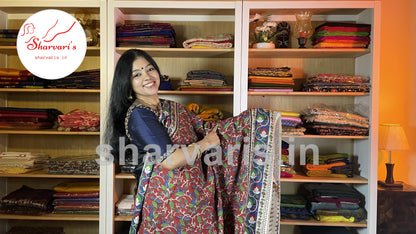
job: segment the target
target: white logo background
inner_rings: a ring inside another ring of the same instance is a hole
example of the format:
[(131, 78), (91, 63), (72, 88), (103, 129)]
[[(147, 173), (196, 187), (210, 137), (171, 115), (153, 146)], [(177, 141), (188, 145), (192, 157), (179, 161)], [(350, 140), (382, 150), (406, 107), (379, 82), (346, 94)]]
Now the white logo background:
[(85, 56), (87, 46), (85, 33), (82, 27), (74, 17), (63, 11), (51, 9), (37, 12), (26, 20), (20, 29), (17, 40), (17, 49), (18, 55), (22, 63), (29, 72), (39, 77), (52, 80), (62, 78), (67, 76), (76, 70), (82, 62)]

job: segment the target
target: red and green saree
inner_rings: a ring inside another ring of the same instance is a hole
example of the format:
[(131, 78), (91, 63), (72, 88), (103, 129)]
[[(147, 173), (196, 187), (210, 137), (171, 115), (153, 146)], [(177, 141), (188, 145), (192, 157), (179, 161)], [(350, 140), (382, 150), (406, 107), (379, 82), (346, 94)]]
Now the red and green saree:
[(200, 139), (216, 125), (221, 142), (219, 150), (219, 156), (213, 156), (212, 151), (198, 159), (191, 165), (187, 165), (170, 171), (165, 169), (156, 161), (155, 157), (145, 156), (144, 164), (139, 181), (135, 201), (135, 210), (129, 233), (279, 233), (280, 166), (281, 140), (280, 113), (268, 111), (261, 109), (250, 109), (236, 116), (216, 122), (208, 122), (188, 111), (180, 104), (166, 100), (161, 100), (161, 110), (159, 114), (139, 104), (133, 104), (126, 117), (126, 127), (127, 135), (132, 143), (143, 149), (144, 144), (156, 144), (162, 146), (161, 155), (167, 155), (169, 151), (165, 144), (188, 145)]

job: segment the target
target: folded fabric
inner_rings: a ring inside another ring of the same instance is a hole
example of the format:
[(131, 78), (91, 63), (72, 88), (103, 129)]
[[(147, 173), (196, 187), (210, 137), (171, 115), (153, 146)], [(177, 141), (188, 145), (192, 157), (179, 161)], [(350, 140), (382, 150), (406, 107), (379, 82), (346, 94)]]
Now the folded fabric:
[(315, 219), (319, 221), (326, 222), (345, 222), (352, 223), (356, 220), (355, 219), (354, 217), (347, 218), (343, 216), (339, 216), (333, 215), (334, 216), (328, 215), (314, 215)]
[(334, 42), (336, 43), (328, 42), (322, 42), (315, 44), (311, 47), (316, 48), (365, 48), (369, 45), (365, 43), (358, 43), (354, 42), (348, 43)]
[(307, 170), (328, 170), (332, 168), (333, 167), (339, 166), (343, 166), (347, 164), (344, 162), (336, 162), (336, 163), (320, 165), (306, 164), (305, 167)]
[(319, 31), (324, 30), (330, 28), (342, 28), (344, 32), (344, 30), (348, 30), (365, 31), (369, 32), (371, 29), (371, 25), (369, 24), (352, 23), (342, 22), (326, 22), (322, 24), (321, 24), (315, 28), (315, 31)]
[(75, 109), (66, 114), (58, 116), (59, 125), (58, 130), (61, 131), (99, 131), (100, 121), (100, 119), (99, 114), (92, 112), (83, 110)]
[(52, 209), (51, 202), (52, 204), (53, 195), (55, 191), (47, 189), (34, 189), (25, 185), (22, 186), (22, 187), (12, 192), (5, 196), (1, 200), (1, 212), (8, 213), (17, 214), (38, 215), (46, 212), (50, 212)]
[(91, 181), (81, 181), (79, 182), (73, 182), (61, 183), (55, 186), (54, 189), (57, 192), (99, 192), (99, 182)]
[(217, 35), (209, 35), (211, 36), (192, 38), (184, 41), (183, 43), (183, 47), (186, 48), (232, 48), (234, 43), (233, 35), (229, 34), (219, 34)]

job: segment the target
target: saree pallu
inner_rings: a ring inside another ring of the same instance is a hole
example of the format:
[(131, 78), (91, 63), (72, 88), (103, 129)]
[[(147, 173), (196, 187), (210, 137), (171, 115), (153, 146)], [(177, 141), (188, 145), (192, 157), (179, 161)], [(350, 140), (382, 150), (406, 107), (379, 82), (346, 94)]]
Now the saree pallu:
[(181, 134), (182, 128), (191, 129), (190, 123), (198, 131), (208, 132), (214, 125), (218, 125), (218, 132), (221, 142), (221, 157), (216, 157), (209, 153), (200, 159), (195, 160), (193, 164), (169, 171), (165, 169), (159, 164), (147, 157), (139, 180), (137, 193), (135, 199), (135, 209), (129, 233), (278, 233), (280, 216), (280, 164), (281, 144), (280, 113), (267, 111), (260, 109), (252, 109), (244, 112), (237, 116), (216, 122), (205, 122), (197, 116), (193, 117), (195, 121), (187, 123), (188, 111), (182, 106), (173, 102), (162, 102), (162, 113), (159, 118), (169, 133), (174, 144), (183, 144), (188, 134)]

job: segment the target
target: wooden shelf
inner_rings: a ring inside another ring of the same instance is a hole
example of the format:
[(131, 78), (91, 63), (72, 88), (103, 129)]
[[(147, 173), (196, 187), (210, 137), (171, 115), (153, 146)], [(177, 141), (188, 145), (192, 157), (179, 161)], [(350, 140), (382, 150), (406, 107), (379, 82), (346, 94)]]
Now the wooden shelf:
[(283, 225), (293, 225), (320, 226), (332, 226), (351, 227), (365, 228), (367, 227), (367, 223), (364, 221), (354, 223), (342, 222), (325, 222), (314, 220), (306, 220), (308, 221), (300, 220), (280, 220), (280, 224)]
[(175, 91), (158, 91), (159, 95), (233, 95), (234, 92), (232, 91), (179, 91), (173, 90)]
[(0, 173), (0, 178), (47, 178), (59, 178), (78, 179), (99, 179), (99, 175), (65, 175), (49, 174), (45, 172), (47, 171), (41, 170), (37, 171), (36, 171), (28, 173), (18, 174), (4, 173)]
[(115, 175), (115, 179), (136, 179), (132, 174), (126, 173), (119, 173)]
[[(0, 54), (15, 55), (17, 55), (17, 51), (16, 46), (0, 46)], [(89, 46), (91, 47), (87, 47), (86, 56), (99, 56), (100, 54), (100, 47), (96, 46)], [(1, 11), (1, 7), (0, 9)]]
[(290, 178), (281, 178), (281, 182), (290, 182), (307, 183), (311, 183), (309, 182), (316, 183), (341, 183), (360, 184), (368, 184), (368, 180), (365, 178), (357, 175), (353, 175), (355, 176), (351, 178), (347, 178), (327, 177), (310, 177), (299, 173)]
[(50, 220), (55, 221), (59, 220), (64, 221), (98, 221), (99, 219), (99, 215), (89, 215), (69, 214), (54, 214), (50, 213), (52, 214), (46, 214), (38, 216), (26, 215), (20, 215), (4, 214), (0, 214), (0, 220), (3, 219), (26, 220)]
[(115, 221), (124, 221), (131, 222), (132, 220), (132, 216), (117, 216), (116, 214), (115, 219)]
[(369, 96), (369, 93), (361, 92), (260, 92), (248, 91), (248, 96), (319, 96), (328, 97), (335, 96), (349, 96), (353, 97), (360, 96)]
[(313, 49), (315, 48), (297, 49), (290, 48), (286, 49), (249, 49), (249, 54), (250, 58), (355, 58), (370, 53), (370, 49)]
[(34, 135), (79, 135), (90, 136), (88, 135), (95, 136), (99, 136), (100, 134), (100, 132), (69, 132), (53, 130), (10, 130), (0, 129), (0, 134), (15, 134)]
[[(234, 55), (234, 48), (228, 49), (198, 49), (176, 48), (139, 48), (149, 53), (153, 57), (158, 57), (179, 58), (177, 57), (186, 58), (232, 58)], [(135, 47), (117, 47), (116, 50), (117, 53), (121, 54), (130, 49), (132, 49)]]
[(282, 135), (283, 138), (287, 138), (291, 137), (296, 138), (305, 138), (322, 139), (367, 139), (370, 137), (366, 136), (344, 136), (326, 135), (308, 135), (298, 136)]
[(57, 89), (47, 88), (43, 89), (15, 88), (0, 88), (0, 94), (1, 92), (14, 93), (67, 93), (84, 94), (88, 94), (90, 93), (95, 94), (99, 94), (100, 92), (100, 90), (96, 89)]

